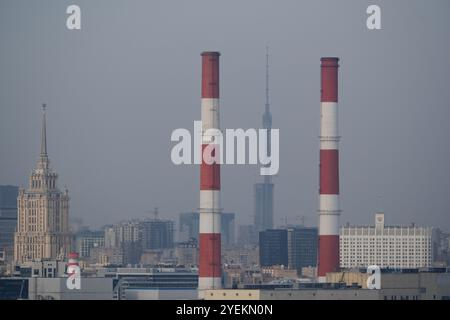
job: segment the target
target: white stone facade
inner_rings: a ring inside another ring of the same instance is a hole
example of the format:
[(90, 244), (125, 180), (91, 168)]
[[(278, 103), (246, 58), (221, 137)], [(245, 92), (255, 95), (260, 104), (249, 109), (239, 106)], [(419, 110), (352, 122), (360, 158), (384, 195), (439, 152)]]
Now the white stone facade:
[(345, 268), (366, 267), (370, 265), (377, 265), (381, 268), (414, 268), (431, 267), (433, 262), (432, 231), (434, 230), (430, 227), (422, 227), (412, 226), (408, 227), (400, 226), (384, 226), (384, 213), (377, 213), (375, 219), (376, 221), (375, 226), (345, 226), (340, 228), (340, 267)]

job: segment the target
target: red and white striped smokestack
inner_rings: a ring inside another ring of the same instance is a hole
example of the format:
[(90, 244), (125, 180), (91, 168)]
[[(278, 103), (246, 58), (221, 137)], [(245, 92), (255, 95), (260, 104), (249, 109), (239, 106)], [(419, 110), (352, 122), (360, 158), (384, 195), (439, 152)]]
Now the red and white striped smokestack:
[[(200, 290), (209, 289), (221, 289), (221, 231), (220, 198), (220, 163), (207, 164), (203, 159), (203, 151), (208, 144), (212, 141), (213, 137), (204, 133), (209, 129), (220, 129), (219, 122), (219, 52), (202, 52), (202, 92), (201, 109), (202, 131), (202, 161), (200, 171), (200, 204), (199, 213), (200, 217), (199, 240), (200, 251), (199, 262), (199, 280), (198, 285)], [(214, 152), (219, 152), (219, 148), (215, 148)]]
[(70, 252), (68, 255), (68, 260), (67, 267), (74, 266), (79, 266), (78, 259), (79, 258), (79, 254), (76, 252)]
[(325, 282), (326, 278), (326, 273), (330, 272), (339, 271), (340, 262), (339, 259), (339, 218), (340, 214), (339, 197), (339, 156), (338, 145), (339, 141), (338, 128), (338, 63), (339, 59), (334, 57), (326, 57), (321, 59), (321, 121), (320, 144), (320, 178), (319, 201), (319, 245), (318, 272), (319, 282)]

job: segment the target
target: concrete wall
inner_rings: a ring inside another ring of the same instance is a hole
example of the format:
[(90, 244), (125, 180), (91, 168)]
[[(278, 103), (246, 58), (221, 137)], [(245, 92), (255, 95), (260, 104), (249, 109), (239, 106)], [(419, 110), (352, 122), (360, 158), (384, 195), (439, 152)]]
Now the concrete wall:
[(81, 289), (75, 289), (71, 290), (67, 288), (66, 283), (67, 278), (29, 278), (29, 299), (32, 300), (46, 299), (63, 300), (113, 300), (113, 280), (110, 278), (81, 278)]
[(181, 290), (169, 289), (125, 289), (125, 300), (193, 300), (198, 299), (198, 290), (187, 290), (179, 289)]
[(206, 290), (202, 293), (202, 297), (206, 300), (261, 300), (260, 297), (261, 290), (253, 290), (241, 289), (237, 290), (229, 289), (225, 289), (221, 290)]
[[(382, 297), (384, 300), (384, 295), (388, 295), (389, 301), (393, 295), (399, 298), (406, 295), (409, 299), (413, 296), (419, 295), (421, 300), (439, 300), (443, 298), (450, 297), (450, 273), (435, 273), (421, 272), (417, 273), (381, 273), (381, 281)], [(338, 283), (342, 279), (347, 285), (351, 285), (353, 283), (357, 283), (363, 287), (361, 288), (366, 288), (366, 281), (368, 276), (366, 273), (352, 272), (345, 272), (343, 277), (341, 272), (327, 274), (327, 282)]]
[(284, 290), (206, 290), (204, 298), (206, 300), (345, 300), (349, 299), (364, 300), (375, 300), (379, 299), (379, 291), (375, 290), (355, 290), (351, 289), (345, 290), (328, 290), (306, 289), (302, 290), (290, 289)]
[[(203, 297), (207, 300), (313, 300), (433, 300), (450, 299), (450, 273), (424, 273), (396, 273), (382, 274), (381, 279), (381, 290), (357, 289), (290, 289), (268, 290), (206, 290)], [(365, 283), (367, 278), (367, 274), (352, 272), (344, 274), (344, 279), (349, 285), (354, 282)], [(327, 274), (327, 280), (334, 282), (339, 282), (342, 277), (342, 273)]]

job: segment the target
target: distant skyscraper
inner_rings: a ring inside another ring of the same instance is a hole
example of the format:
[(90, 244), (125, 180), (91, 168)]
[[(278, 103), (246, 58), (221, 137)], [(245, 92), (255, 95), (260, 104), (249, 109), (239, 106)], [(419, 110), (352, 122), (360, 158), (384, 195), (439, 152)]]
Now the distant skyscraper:
[(296, 269), (300, 272), (303, 267), (317, 267), (318, 241), (318, 229), (314, 227), (296, 227), (294, 228), (288, 228), (288, 244), (289, 266), (290, 269)]
[(313, 227), (290, 227), (283, 229), (270, 229), (259, 232), (260, 266), (266, 266), (283, 265), (291, 269), (295, 269), (299, 271), (304, 267), (316, 267), (317, 263), (318, 229)]
[(283, 265), (288, 268), (288, 233), (286, 229), (268, 229), (270, 230), (260, 231), (259, 236), (260, 266), (266, 266)]
[[(273, 228), (273, 219), (274, 203), (273, 201), (274, 185), (269, 174), (264, 177), (264, 182), (254, 184), (255, 204), (254, 210), (255, 208), (254, 220), (257, 232)], [(270, 110), (269, 95), (269, 58), (268, 49), (267, 47), (266, 58), (266, 96), (265, 111), (263, 115), (263, 128), (267, 130), (267, 142), (268, 154), (271, 154), (271, 139), (272, 117)]]
[(14, 186), (0, 186), (0, 261), (6, 261), (8, 262), (13, 259), (14, 245), (14, 233), (16, 229), (17, 223), (17, 205), (18, 187)]
[(256, 228), (255, 225), (239, 225), (238, 232), (237, 246), (241, 247), (249, 245), (254, 245), (258, 244), (258, 232), (256, 232)]
[[(185, 213), (180, 213), (179, 218), (179, 241), (187, 241), (192, 238), (196, 239), (198, 242), (199, 230), (199, 212), (189, 212)], [(235, 213), (229, 212), (221, 212), (221, 241), (222, 245), (227, 246), (232, 246), (235, 242)]]
[(228, 213), (222, 212), (221, 217), (221, 237), (222, 245), (228, 247), (226, 246), (230, 246), (234, 245), (235, 241), (235, 214), (233, 213)]
[(199, 212), (185, 212), (179, 214), (179, 241), (187, 241), (193, 237), (198, 243), (199, 229)]
[(69, 252), (71, 243), (71, 235), (69, 231), (68, 217), (69, 205), (69, 198), (67, 189), (62, 193), (57, 186), (57, 175), (49, 166), (49, 161), (47, 153), (46, 128), (46, 120), (45, 105), (43, 105), (41, 144), (40, 157), (38, 161), (37, 166), (32, 172), (27, 190), (20, 189), (18, 199), (18, 218), (17, 229), (14, 240), (14, 258), (17, 263), (44, 258), (59, 259), (64, 259), (66, 254)]

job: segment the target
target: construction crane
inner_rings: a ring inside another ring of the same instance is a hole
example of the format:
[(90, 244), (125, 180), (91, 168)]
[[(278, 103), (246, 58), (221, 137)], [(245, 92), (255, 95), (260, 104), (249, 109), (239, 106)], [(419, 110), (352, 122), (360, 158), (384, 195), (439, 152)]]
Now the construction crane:
[(159, 211), (158, 213), (159, 208), (158, 207), (154, 207), (154, 210), (152, 211), (147, 211), (146, 213), (152, 214), (154, 216), (154, 220), (158, 220)]
[(298, 215), (296, 216), (296, 220), (300, 220), (302, 228), (303, 227), (305, 227), (305, 224), (306, 218), (303, 214), (302, 216)]

